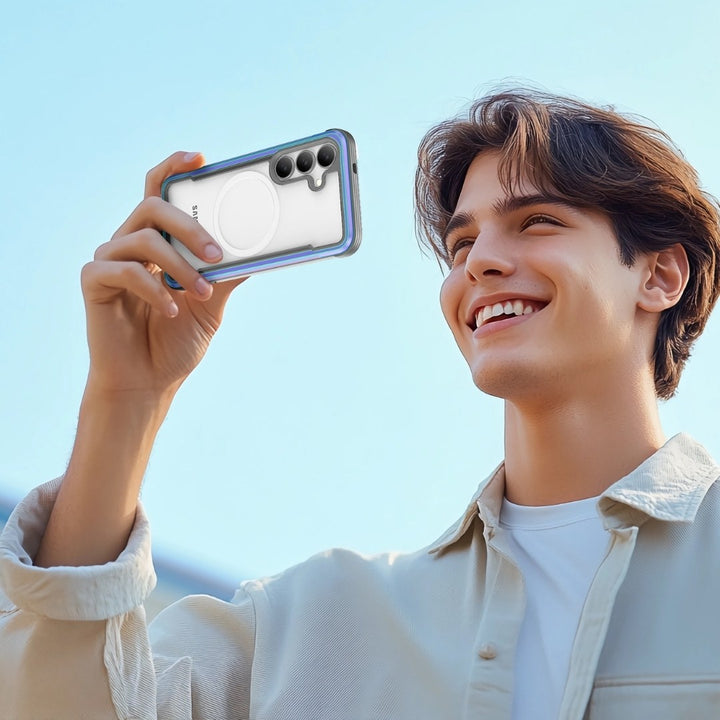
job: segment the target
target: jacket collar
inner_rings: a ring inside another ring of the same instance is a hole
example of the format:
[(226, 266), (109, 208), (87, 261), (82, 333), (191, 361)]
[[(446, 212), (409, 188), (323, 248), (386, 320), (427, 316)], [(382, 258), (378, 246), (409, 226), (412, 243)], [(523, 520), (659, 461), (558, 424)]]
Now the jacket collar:
[[(720, 476), (720, 468), (702, 445), (684, 433), (675, 436), (633, 471), (609, 487), (598, 500), (598, 509), (606, 529), (641, 525), (649, 518), (671, 522), (692, 522), (709, 488)], [(478, 519), (488, 528), (493, 528), (498, 524), (505, 484), (504, 464), (500, 464), (479, 486), (463, 515), (428, 548), (429, 553), (440, 553), (458, 541)]]

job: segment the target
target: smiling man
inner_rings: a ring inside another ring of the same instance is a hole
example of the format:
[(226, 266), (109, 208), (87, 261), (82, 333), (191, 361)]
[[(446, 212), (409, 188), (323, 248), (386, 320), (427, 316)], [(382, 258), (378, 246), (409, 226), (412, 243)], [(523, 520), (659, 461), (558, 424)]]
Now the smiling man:
[[(0, 543), (0, 642), (0, 717), (401, 719), (480, 718), (524, 720), (713, 717), (720, 705), (720, 629), (716, 609), (720, 595), (719, 468), (702, 447), (685, 434), (666, 440), (659, 421), (658, 399), (673, 395), (693, 343), (703, 329), (720, 290), (720, 232), (716, 202), (700, 190), (695, 173), (661, 132), (613, 112), (568, 99), (521, 90), (481, 98), (466, 115), (434, 127), (421, 143), (416, 188), (418, 229), (448, 270), (441, 292), (442, 310), (478, 389), (503, 399), (505, 407), (505, 461), (483, 481), (457, 523), (419, 552), (365, 557), (342, 549), (325, 552), (274, 578), (244, 583), (230, 604), (208, 597), (188, 597), (162, 613), (148, 630), (141, 605), (153, 584), (148, 524), (137, 497), (153, 441), (178, 387), (202, 358), (234, 285), (207, 286), (158, 233), (167, 227), (197, 254), (211, 256), (213, 241), (198, 224), (156, 198), (164, 176), (197, 166), (201, 159), (177, 153), (148, 174), (145, 200), (82, 272), (92, 361), (73, 454), (64, 478), (36, 489), (11, 516)], [(160, 282), (162, 269), (181, 279), (188, 293), (173, 293)], [(469, 453), (469, 475), (490, 462)]]
[[(465, 119), (452, 120), (430, 131), (421, 147), (416, 189), (418, 225), (424, 238), (450, 269), (441, 292), (442, 310), (479, 389), (505, 400), (505, 461), (479, 495), (479, 512), (488, 547), (486, 578), (491, 567), (494, 581), (484, 596), (483, 633), (507, 637), (494, 660), (513, 658), (513, 671), (487, 670), (477, 682), (475, 700), (479, 717), (503, 688), (515, 718), (598, 717), (707, 717), (720, 705), (720, 665), (716, 654), (699, 652), (698, 647), (718, 647), (720, 627), (711, 608), (720, 586), (706, 582), (707, 566), (694, 559), (704, 554), (714, 568), (720, 560), (717, 524), (717, 466), (691, 438), (678, 436), (667, 443), (659, 420), (657, 399), (673, 395), (692, 344), (702, 331), (718, 295), (720, 276), (718, 217), (716, 201), (699, 191), (696, 174), (661, 132), (620, 115), (564, 98), (521, 92), (481, 99)], [(507, 716), (508, 706), (498, 703), (494, 717)], [(706, 547), (702, 540), (708, 533), (716, 538)], [(492, 623), (505, 622), (502, 634)]]

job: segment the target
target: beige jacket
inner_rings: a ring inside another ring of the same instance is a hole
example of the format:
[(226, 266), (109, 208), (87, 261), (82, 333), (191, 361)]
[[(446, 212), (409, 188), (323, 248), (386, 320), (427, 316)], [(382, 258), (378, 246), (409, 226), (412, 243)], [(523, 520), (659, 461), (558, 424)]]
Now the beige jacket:
[[(147, 521), (141, 510), (127, 548), (116, 561), (100, 567), (39, 569), (31, 564), (59, 483), (39, 487), (14, 511), (0, 542), (0, 716), (4, 720), (131, 718), (197, 719), (428, 720), (510, 718), (514, 649), (524, 610), (523, 580), (495, 531), (505, 482), (502, 467), (483, 482), (462, 518), (431, 546), (415, 553), (366, 557), (341, 549), (318, 555), (276, 577), (244, 583), (231, 604), (204, 596), (188, 597), (160, 614), (147, 632), (142, 604), (154, 583)], [(720, 469), (693, 439), (681, 435), (604, 493), (598, 505), (610, 538), (607, 553), (590, 588), (575, 640), (560, 718), (578, 720), (720, 718)]]

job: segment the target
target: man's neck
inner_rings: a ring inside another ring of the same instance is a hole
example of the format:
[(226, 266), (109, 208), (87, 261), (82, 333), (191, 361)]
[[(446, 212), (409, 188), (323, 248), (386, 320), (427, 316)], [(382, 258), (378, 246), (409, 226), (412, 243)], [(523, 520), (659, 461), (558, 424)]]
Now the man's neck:
[(664, 444), (665, 440), (661, 426), (654, 392), (644, 382), (625, 388), (625, 392), (612, 392), (566, 402), (532, 407), (505, 401), (505, 450), (506, 496), (512, 502), (524, 505), (552, 505), (597, 496), (619, 479), (633, 470)]

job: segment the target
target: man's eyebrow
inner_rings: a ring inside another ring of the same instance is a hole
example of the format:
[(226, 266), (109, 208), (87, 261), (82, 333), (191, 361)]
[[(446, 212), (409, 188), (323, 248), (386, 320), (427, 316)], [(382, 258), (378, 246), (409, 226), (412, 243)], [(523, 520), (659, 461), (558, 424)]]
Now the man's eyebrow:
[(548, 193), (536, 193), (527, 195), (510, 195), (494, 202), (492, 208), (494, 213), (500, 215), (506, 214), (528, 206), (542, 204), (559, 205), (569, 209), (576, 209), (575, 205), (565, 198), (559, 195), (555, 195)]
[[(529, 206), (543, 204), (557, 205), (569, 209), (576, 209), (578, 207), (562, 196), (545, 193), (536, 193), (527, 195), (511, 195), (495, 201), (492, 206), (493, 212), (497, 215), (504, 215)], [(443, 232), (442, 239), (443, 245), (446, 245), (447, 239), (455, 230), (469, 226), (475, 223), (475, 218), (472, 213), (463, 211), (452, 216)]]

